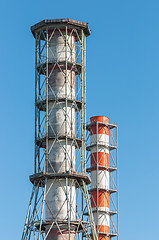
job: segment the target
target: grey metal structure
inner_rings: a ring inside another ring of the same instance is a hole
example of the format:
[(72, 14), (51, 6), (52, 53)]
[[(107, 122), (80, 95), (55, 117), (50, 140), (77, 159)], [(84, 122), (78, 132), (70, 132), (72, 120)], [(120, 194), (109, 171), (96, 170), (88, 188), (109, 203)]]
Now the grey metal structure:
[[(84, 239), (96, 239), (96, 231), (87, 186), (90, 182), (90, 178), (86, 171), (86, 37), (90, 35), (89, 24), (69, 19), (54, 19), (41, 21), (30, 28), (35, 39), (35, 139), (35, 147), (34, 174), (29, 177), (33, 187), (23, 232), (21, 240), (27, 240), (31, 239), (38, 240), (45, 239), (50, 240), (54, 239), (61, 240)], [(85, 211), (89, 212), (87, 216), (83, 215)]]
[[(87, 164), (86, 162), (87, 168), (87, 172), (90, 173), (94, 169), (96, 169), (96, 177), (94, 186), (97, 191), (97, 202), (96, 207), (92, 208), (93, 214), (96, 214), (97, 218), (95, 222), (97, 234), (97, 239), (103, 240), (114, 239), (119, 240), (119, 230), (118, 207), (118, 129), (117, 124), (98, 122), (100, 121), (96, 121), (92, 123), (91, 122), (87, 123)], [(101, 175), (101, 170), (104, 170), (108, 172), (109, 179), (107, 179), (105, 184), (108, 185), (107, 192), (109, 196), (109, 209), (103, 211), (99, 203), (99, 191), (102, 190), (100, 183), (103, 181)], [(104, 142), (99, 139), (100, 134), (94, 134), (93, 145), (90, 140), (91, 133), (92, 134), (91, 129), (94, 124), (97, 133), (98, 133), (101, 125), (109, 129), (109, 142), (108, 147)], [(101, 215), (100, 214), (106, 215), (107, 213), (109, 216), (109, 232), (106, 231), (105, 233), (100, 231), (101, 223), (98, 223)], [(99, 164), (100, 160), (98, 154), (101, 151), (98, 149), (105, 149), (102, 154), (105, 154), (107, 150), (109, 155), (108, 165), (102, 166)], [(92, 167), (91, 160), (91, 150), (94, 148), (97, 154), (93, 160), (97, 165)], [(93, 201), (91, 191), (91, 186), (90, 184), (89, 189), (91, 204)], [(93, 179), (90, 180), (93, 182)], [(87, 215), (87, 211), (85, 214)]]

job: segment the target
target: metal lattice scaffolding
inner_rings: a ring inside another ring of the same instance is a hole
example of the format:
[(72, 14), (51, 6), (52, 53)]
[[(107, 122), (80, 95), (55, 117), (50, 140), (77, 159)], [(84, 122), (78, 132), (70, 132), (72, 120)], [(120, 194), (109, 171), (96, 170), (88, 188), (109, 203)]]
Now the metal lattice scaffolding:
[(119, 232), (118, 227), (118, 134), (117, 125), (109, 123), (109, 118), (101, 116), (91, 117), (91, 122), (87, 124), (87, 172), (91, 174), (91, 184), (89, 189), (91, 204), (92, 209), (97, 232), (97, 239), (104, 240), (108, 240), (113, 238), (117, 240), (119, 239), (118, 232)]
[[(96, 231), (87, 186), (90, 182), (90, 178), (86, 171), (86, 37), (90, 35), (90, 30), (86, 23), (68, 19), (53, 19), (40, 22), (31, 27), (35, 40), (35, 140), (34, 174), (30, 176), (30, 180), (33, 184), (33, 188), (30, 200), (26, 219), (22, 236), (22, 240), (38, 240), (45, 239), (49, 240), (56, 239), (89, 239), (96, 239)], [(84, 199), (82, 207), (82, 203), (81, 199)], [(88, 215), (83, 214), (87, 211)]]

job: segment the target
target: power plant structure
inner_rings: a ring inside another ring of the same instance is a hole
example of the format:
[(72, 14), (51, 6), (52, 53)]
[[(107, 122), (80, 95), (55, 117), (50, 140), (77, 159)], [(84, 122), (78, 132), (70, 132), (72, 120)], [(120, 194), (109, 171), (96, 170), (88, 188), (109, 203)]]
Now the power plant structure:
[(117, 149), (118, 145), (117, 128), (116, 124), (109, 123), (109, 118), (104, 116), (99, 116), (91, 117), (89, 123), (86, 122), (86, 39), (91, 33), (87, 23), (69, 19), (52, 19), (50, 20), (44, 20), (32, 26), (31, 30), (35, 40), (35, 145), (34, 174), (30, 176), (30, 180), (33, 186), (23, 232), (21, 240), (76, 240), (85, 239), (102, 240), (119, 239), (118, 232), (118, 154)]

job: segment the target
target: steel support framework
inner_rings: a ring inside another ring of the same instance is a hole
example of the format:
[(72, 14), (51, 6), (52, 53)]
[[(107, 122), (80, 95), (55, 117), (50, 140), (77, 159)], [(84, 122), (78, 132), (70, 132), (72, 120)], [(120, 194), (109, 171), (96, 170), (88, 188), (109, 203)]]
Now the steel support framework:
[[(105, 125), (105, 127), (109, 129), (109, 144), (108, 148), (109, 152), (109, 166), (102, 167), (104, 171), (105, 170), (109, 172), (109, 189), (107, 189), (107, 191), (109, 195), (110, 208), (108, 212), (105, 213), (109, 214), (110, 221), (110, 232), (106, 234), (104, 232), (105, 238), (106, 239), (111, 239), (113, 238), (117, 240), (119, 240), (119, 236), (118, 211), (118, 131), (117, 124), (105, 123), (97, 121), (93, 123), (87, 123), (87, 164), (86, 162), (87, 168), (87, 173), (91, 173), (92, 168), (91, 167), (90, 161), (91, 157), (91, 150), (92, 148), (96, 148), (96, 152), (98, 153), (98, 149), (102, 147), (104, 147), (103, 143), (98, 141), (98, 134), (95, 135), (94, 143), (93, 146), (90, 142), (91, 126), (95, 125), (96, 130), (97, 134), (100, 125)], [(99, 169), (101, 169), (101, 165), (99, 165), (100, 159), (98, 159), (98, 154), (97, 153), (96, 158), (97, 159), (92, 160), (96, 162), (96, 181), (97, 197), (97, 205), (95, 211), (97, 214), (101, 211), (99, 207), (98, 200), (99, 183), (98, 180), (99, 173)], [(98, 226), (96, 230), (97, 232), (97, 239), (104, 239), (104, 238), (99, 238), (100, 232)], [(89, 188), (90, 198), (93, 202), (94, 200), (95, 199), (91, 199), (91, 187)], [(98, 219), (97, 221), (97, 227), (98, 225)]]
[[(50, 232), (54, 229), (61, 235), (61, 239), (71, 239), (71, 234), (73, 230), (74, 239), (92, 239), (93, 232), (93, 240), (97, 238), (96, 232), (87, 186), (90, 182), (89, 176), (86, 172), (86, 37), (90, 35), (88, 25), (80, 22), (68, 19), (63, 19), (59, 20), (45, 20), (35, 25), (31, 29), (35, 39), (35, 147), (34, 174), (29, 177), (33, 185), (31, 196), (22, 236), (22, 240), (33, 240), (49, 239)], [(59, 219), (61, 208), (55, 217), (52, 211), (52, 207), (47, 200), (50, 189), (53, 188), (54, 184), (58, 184), (63, 190), (65, 196), (63, 204), (67, 206), (67, 216), (63, 219)], [(64, 163), (65, 169), (62, 171), (54, 169), (50, 157), (51, 152), (54, 148), (55, 144), (60, 146), (63, 152), (64, 158), (60, 160)], [(65, 78), (64, 83), (61, 88), (64, 92), (64, 96), (60, 97), (55, 93), (50, 82), (51, 75), (57, 70)], [(51, 112), (56, 110), (57, 106), (61, 106), (63, 113), (63, 121), (60, 127), (65, 129), (65, 133), (62, 135), (54, 129), (54, 124), (50, 119)], [(57, 59), (51, 47), (51, 41), (57, 33), (65, 44), (60, 49), (65, 59)], [(75, 73), (75, 98), (68, 98), (68, 89), (70, 85), (70, 76), (67, 75)], [(76, 192), (75, 197), (76, 207), (72, 211), (75, 217), (71, 219), (70, 208), (71, 202), (70, 191), (74, 187)], [(75, 168), (68, 166), (71, 161), (71, 152), (73, 147), (75, 147)], [(74, 135), (72, 123), (74, 120), (74, 116), (70, 115), (75, 109), (75, 133)], [(74, 46), (70, 44), (69, 39), (73, 36), (75, 39)], [(50, 220), (46, 218), (46, 208), (51, 216)], [(67, 238), (65, 238), (64, 231), (68, 232)], [(48, 188), (47, 181), (52, 181)], [(88, 215), (83, 214), (87, 211)], [(50, 97), (50, 91), (53, 97)], [(54, 134), (50, 134), (51, 130)], [(72, 57), (73, 53), (75, 57)]]

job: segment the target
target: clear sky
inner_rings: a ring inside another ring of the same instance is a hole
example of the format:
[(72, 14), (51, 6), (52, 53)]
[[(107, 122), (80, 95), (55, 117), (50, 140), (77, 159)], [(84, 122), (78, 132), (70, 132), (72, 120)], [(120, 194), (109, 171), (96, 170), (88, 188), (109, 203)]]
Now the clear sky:
[(52, 1), (48, 0), (29, 0), (25, 1), (19, 0), (9, 1), (1, 0), (0, 13), (1, 34), (0, 41), (0, 64), (1, 92), (0, 96), (1, 110), (0, 126), (1, 134), (0, 187), (1, 191), (0, 204), (0, 239), (7, 240), (16, 240), (21, 238), (24, 223), (32, 187), (28, 179), (29, 175), (33, 173), (34, 142), (34, 49), (35, 43), (29, 27), (44, 18), (70, 18), (88, 22), (92, 32), (91, 36), (87, 39), (87, 120), (94, 115), (107, 115), (112, 122), (117, 122), (119, 127), (119, 202), (120, 210), (119, 214), (120, 240), (140, 240), (158, 239), (159, 217), (159, 195), (158, 191), (159, 175), (159, 76), (159, 0), (102, 0), (95, 1), (83, 0), (79, 1), (71, 0)]

